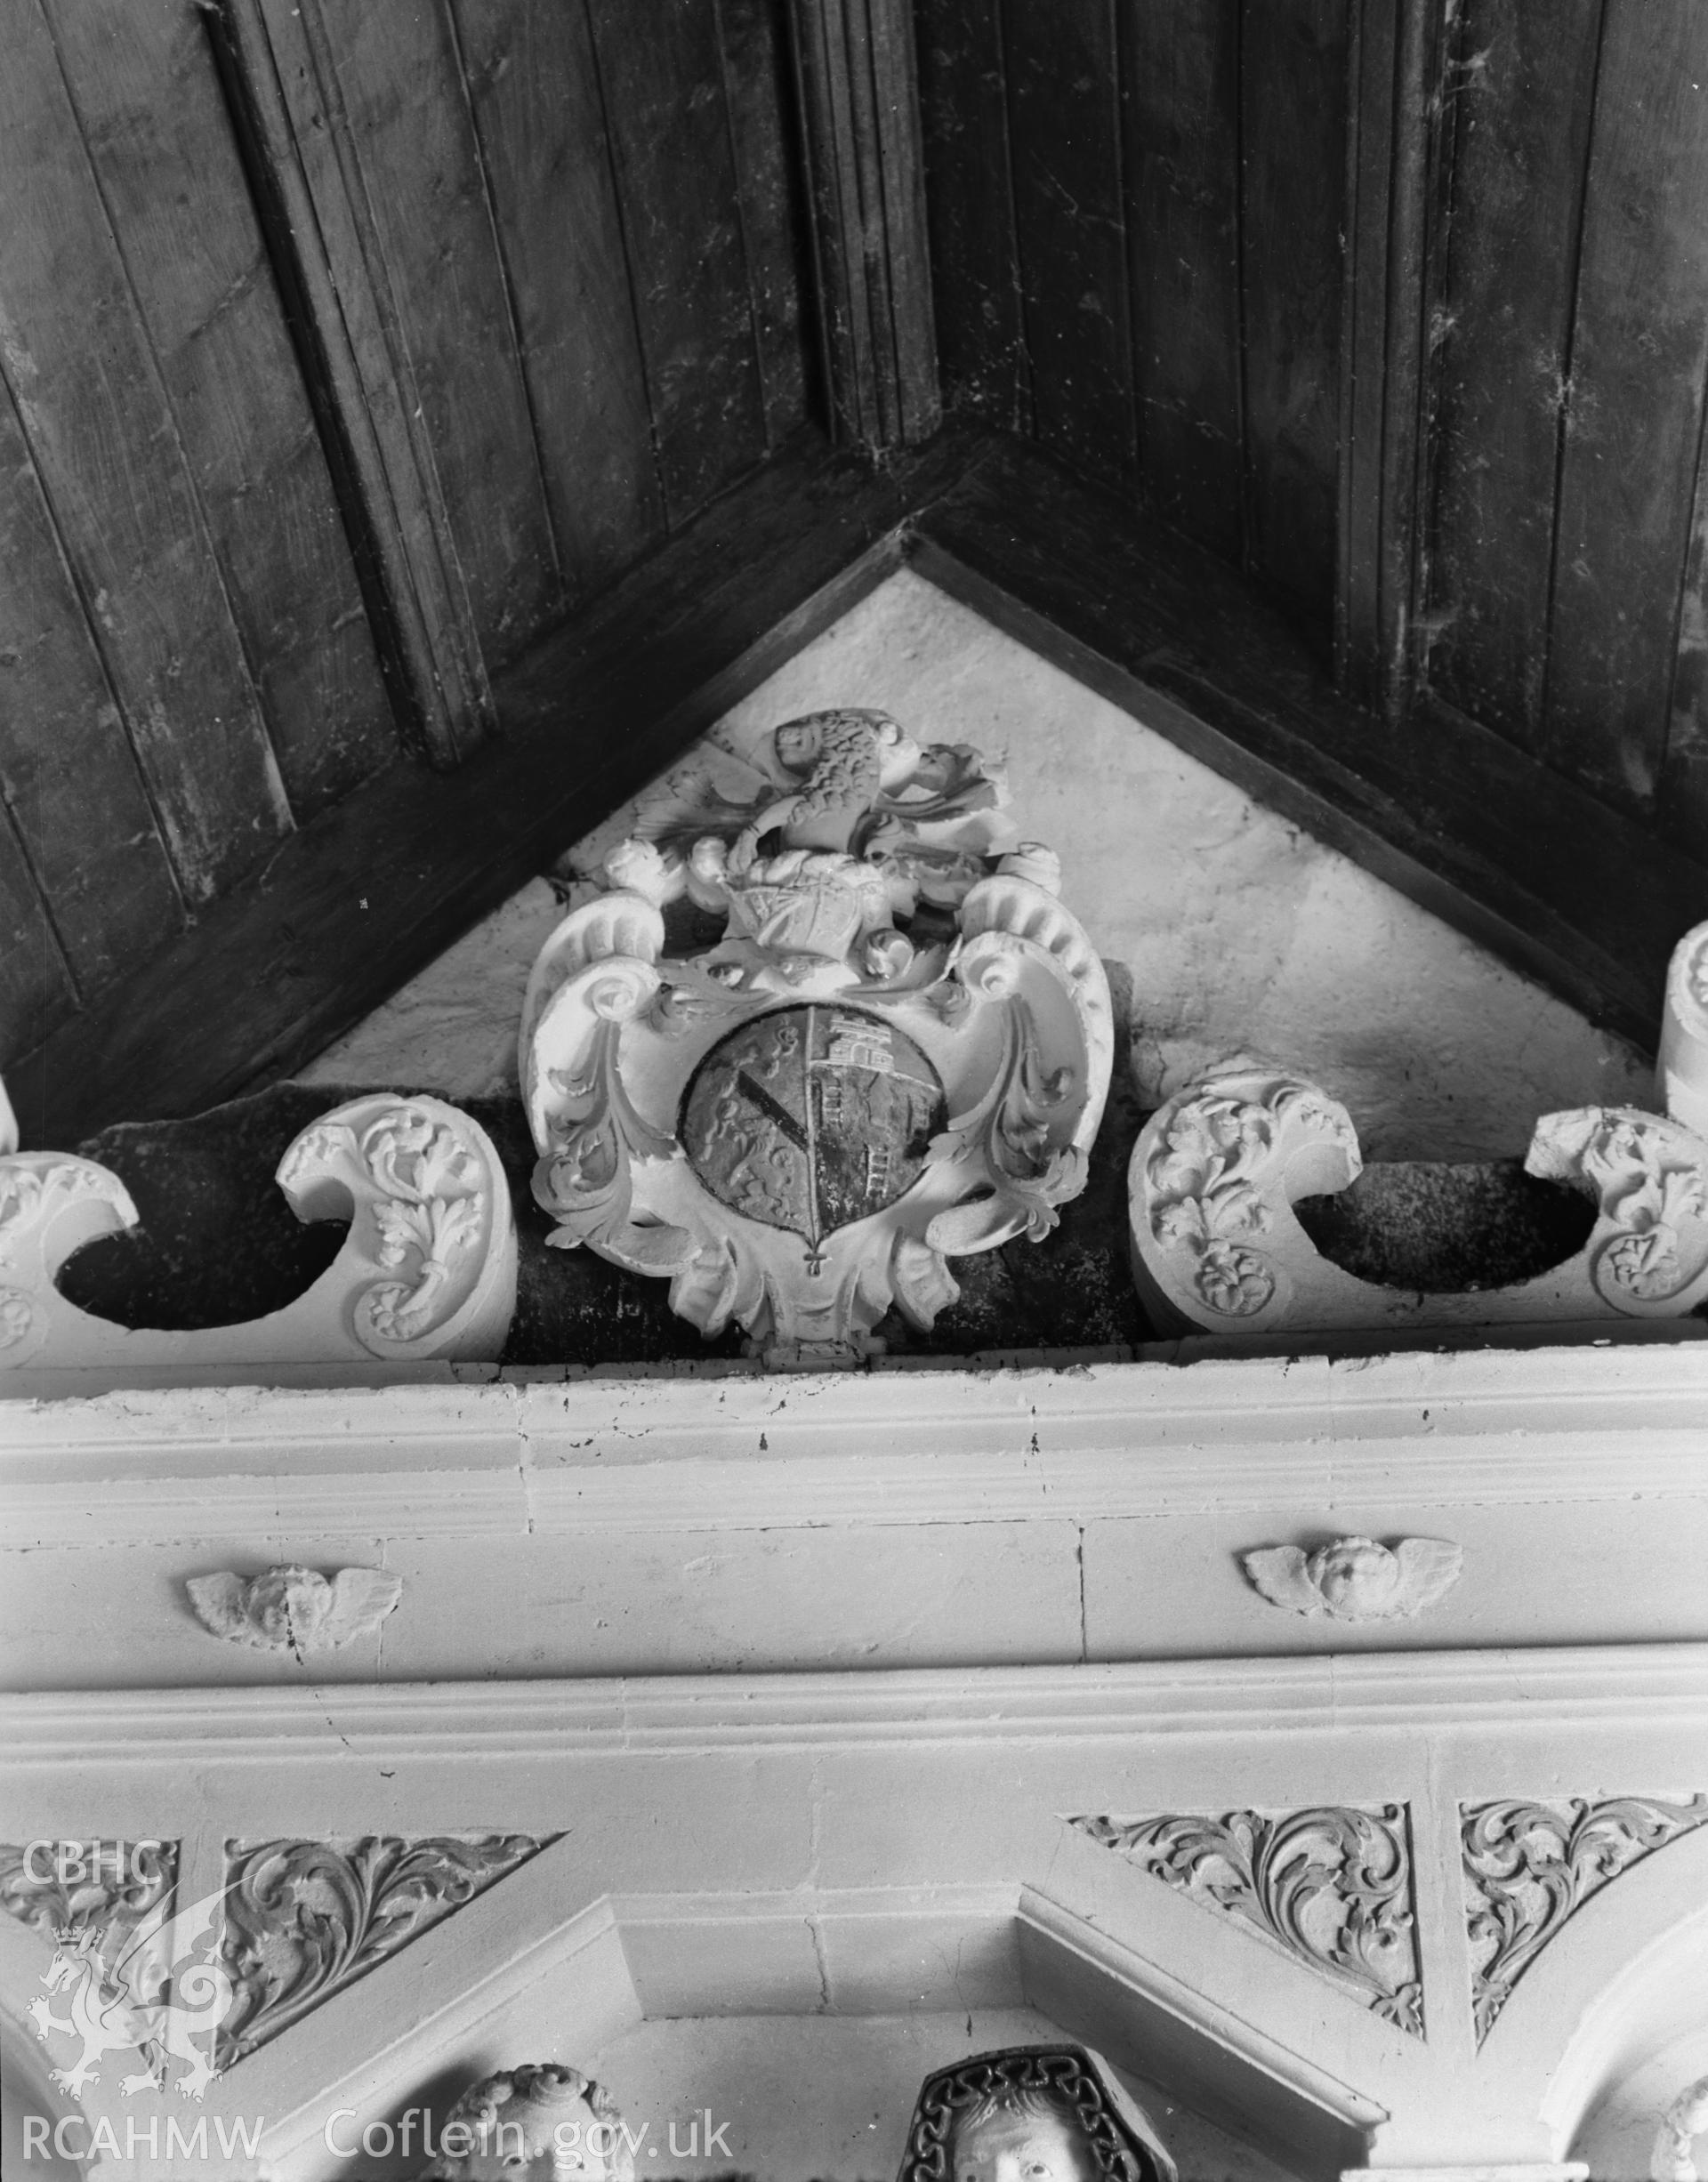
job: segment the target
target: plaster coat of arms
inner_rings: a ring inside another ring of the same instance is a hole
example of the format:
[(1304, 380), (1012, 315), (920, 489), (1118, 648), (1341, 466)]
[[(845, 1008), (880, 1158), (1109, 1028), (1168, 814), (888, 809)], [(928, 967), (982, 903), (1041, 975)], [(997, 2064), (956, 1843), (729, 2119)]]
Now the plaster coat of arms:
[[(775, 777), (745, 801), (676, 778), (604, 860), (604, 892), (565, 917), (539, 954), (524, 1002), (520, 1075), (538, 1157), (534, 1194), (557, 1221), (552, 1244), (590, 1246), (631, 1271), (670, 1278), (672, 1308), (713, 1337), (735, 1320), (769, 1365), (847, 1362), (882, 1348), (874, 1331), (892, 1303), (922, 1331), (959, 1294), (947, 1261), (1022, 1235), (1042, 1239), (1083, 1186), (1108, 1083), (1113, 1049), (1108, 984), (1095, 949), (1058, 898), (1059, 860), (1038, 844), (1014, 845), (1002, 771), (969, 745), (922, 746), (882, 713), (839, 709), (786, 722), (774, 734)], [(667, 954), (666, 914), (715, 918), (722, 936), (698, 953)]]

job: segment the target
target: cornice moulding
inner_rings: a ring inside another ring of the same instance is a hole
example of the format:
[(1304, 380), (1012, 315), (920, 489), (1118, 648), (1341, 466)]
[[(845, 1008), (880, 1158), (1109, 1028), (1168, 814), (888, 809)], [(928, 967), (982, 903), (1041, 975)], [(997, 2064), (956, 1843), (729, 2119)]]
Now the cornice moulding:
[(1286, 1510), (1349, 1501), (1522, 1502), (1700, 1494), (1708, 1485), (1701, 1419), (1708, 1413), (1708, 1349), (1654, 1348), (1391, 1357), (1336, 1364), (1322, 1358), (982, 1373), (947, 1370), (776, 1379), (641, 1379), (350, 1389), (204, 1389), (11, 1407), (0, 1461), (5, 1542), (21, 1547), (262, 1540), (288, 1535), (510, 1535), (519, 1531), (1005, 1521), (1045, 1512), (1082, 1519)]
[(0, 1698), (0, 1726), (12, 1776), (36, 1768), (109, 1775), (122, 1768), (192, 1761), (199, 1767), (323, 1761), (334, 1747), (348, 1759), (489, 1764), (505, 1758), (1111, 1741), (1194, 1735), (1342, 1735), (1356, 1729), (1593, 1727), (1708, 1733), (1708, 1642), (1406, 1655), (1023, 1668), (923, 1669), (451, 1684), (38, 1693)]

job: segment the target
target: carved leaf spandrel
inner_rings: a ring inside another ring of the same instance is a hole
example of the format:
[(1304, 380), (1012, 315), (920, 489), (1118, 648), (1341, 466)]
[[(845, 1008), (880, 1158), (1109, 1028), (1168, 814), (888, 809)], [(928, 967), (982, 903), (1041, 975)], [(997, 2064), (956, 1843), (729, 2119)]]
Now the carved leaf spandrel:
[[(50, 1939), (98, 1933), (100, 1951), (109, 1960), (118, 1942), (173, 1892), (176, 1879), (178, 1844), (174, 1841), (130, 1842), (123, 1872), (104, 1865), (85, 1877), (61, 1880), (57, 1877), (59, 1843), (0, 1844), (0, 1906), (16, 1920)], [(90, 1845), (66, 1844), (79, 1850)]]
[(234, 1986), (232, 2005), (220, 2033), (216, 2065), (226, 2069), (375, 1968), (538, 1852), (552, 1838), (493, 1834), (471, 1839), (375, 1837), (343, 1841), (292, 1840), (228, 1844), (223, 1963)]
[(1633, 1864), (1708, 1821), (1708, 1794), (1681, 1801), (1632, 1796), (1600, 1800), (1574, 1800), (1555, 1803), (1510, 1799), (1460, 1808), (1467, 1926), (1472, 1956), (1472, 2016), (1478, 2043), (1482, 2044), (1522, 1977), (1579, 1907)]
[(1329, 1979), (1383, 2020), (1417, 2038), (1424, 2035), (1407, 1811), (1402, 1804), (1375, 1808), (1316, 1807), (1274, 1815), (1243, 1809), (1215, 1816), (1174, 1815), (1132, 1820), (1082, 1815), (1068, 1821), (1082, 1833), (1193, 1898), (1229, 1912)]

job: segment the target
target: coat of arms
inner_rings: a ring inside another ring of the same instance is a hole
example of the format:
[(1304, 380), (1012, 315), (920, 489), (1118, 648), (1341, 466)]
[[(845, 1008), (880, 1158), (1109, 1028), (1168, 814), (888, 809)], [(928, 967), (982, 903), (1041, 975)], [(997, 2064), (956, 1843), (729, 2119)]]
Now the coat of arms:
[[(585, 1244), (631, 1270), (670, 1278), (672, 1308), (712, 1336), (735, 1319), (769, 1364), (848, 1362), (882, 1346), (874, 1330), (892, 1305), (922, 1331), (958, 1292), (947, 1260), (1054, 1227), (1058, 1205), (1079, 1193), (1107, 1092), (1112, 1054), (1108, 990), (1100, 961), (1057, 896), (1060, 866), (1039, 844), (1015, 845), (1002, 771), (969, 745), (922, 746), (882, 713), (839, 709), (790, 721), (775, 730), (773, 778), (744, 801), (671, 783), (605, 860), (602, 893), (567, 916), (543, 949), (528, 989), (521, 1035), (522, 1088), (539, 1156), (534, 1188), (564, 1247)], [(698, 947), (674, 935), (697, 924)]]

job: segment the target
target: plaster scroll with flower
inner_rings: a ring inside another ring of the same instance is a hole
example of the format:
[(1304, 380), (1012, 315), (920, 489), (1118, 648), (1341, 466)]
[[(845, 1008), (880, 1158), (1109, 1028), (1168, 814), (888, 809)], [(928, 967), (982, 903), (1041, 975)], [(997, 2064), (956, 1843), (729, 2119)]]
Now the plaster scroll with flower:
[(1599, 1217), (1584, 1244), (1559, 1266), (1510, 1284), (1438, 1293), (1387, 1286), (1348, 1272), (1320, 1252), (1293, 1210), (1298, 1198), (1346, 1190), (1363, 1171), (1357, 1135), (1348, 1111), (1318, 1086), (1277, 1070), (1246, 1070), (1199, 1082), (1164, 1105), (1140, 1131), (1129, 1171), (1134, 1273), (1141, 1291), (1162, 1324), (1252, 1339), (1299, 1332), (1393, 1331), (1460, 1324), (1572, 1323), (1683, 1316), (1708, 1297), (1708, 1144), (1678, 1121), (1623, 1107), (1550, 1114), (1537, 1121), (1525, 1163), (1530, 1175), (1566, 1184), (1593, 1200)]
[(496, 1359), (505, 1341), (515, 1301), (516, 1243), (507, 1180), (492, 1140), (468, 1115), (436, 1098), (382, 1093), (352, 1099), (303, 1131), (286, 1151), (275, 1179), (302, 1220), (348, 1220), (349, 1232), (332, 1266), (288, 1307), (240, 1324), (187, 1331), (125, 1328), (77, 1307), (58, 1292), (57, 1275), (83, 1244), (135, 1227), (138, 1213), (120, 1179), (95, 1163), (62, 1154), (14, 1152), (0, 1158), (0, 1375), (22, 1369), (219, 1373), (241, 1366)]
[(678, 779), (604, 860), (604, 891), (567, 916), (538, 956), (524, 1002), (520, 1075), (537, 1151), (535, 1196), (557, 1223), (550, 1240), (670, 1281), (671, 1307), (710, 1338), (735, 1322), (771, 1366), (850, 1362), (882, 1347), (878, 1324), (892, 1306), (922, 1330), (959, 1293), (948, 1260), (1023, 1236), (1041, 1240), (1083, 1185), (1110, 1075), (1112, 1036), (1108, 983), (1095, 949), (1059, 898), (1059, 864), (1045, 848), (1014, 844), (1001, 769), (968, 745), (922, 747), (883, 713), (841, 709), (784, 723), (773, 737), (777, 777), (744, 803), (708, 794), (697, 816)]

